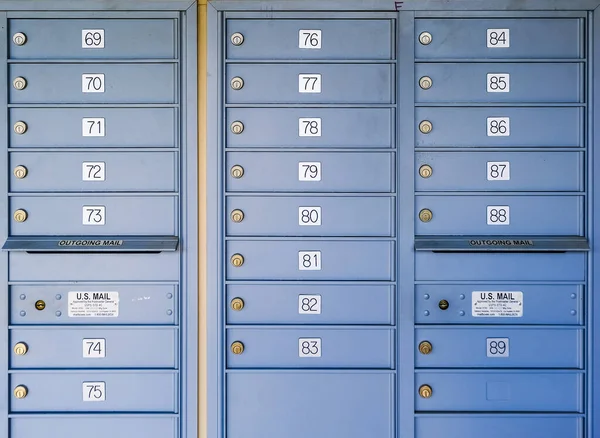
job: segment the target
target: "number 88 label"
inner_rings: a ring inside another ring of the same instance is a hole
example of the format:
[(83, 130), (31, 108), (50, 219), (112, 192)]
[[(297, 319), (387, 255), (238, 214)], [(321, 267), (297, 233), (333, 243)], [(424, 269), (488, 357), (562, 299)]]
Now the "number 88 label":
[(510, 225), (510, 206), (487, 206), (487, 225)]

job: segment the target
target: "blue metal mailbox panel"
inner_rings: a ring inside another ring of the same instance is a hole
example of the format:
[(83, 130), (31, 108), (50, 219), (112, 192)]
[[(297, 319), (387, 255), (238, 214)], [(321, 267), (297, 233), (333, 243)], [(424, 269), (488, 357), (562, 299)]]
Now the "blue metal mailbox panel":
[[(469, 326), (453, 327), (437, 326), (425, 328), (417, 328), (415, 332), (415, 367), (421, 368), (560, 368), (583, 369), (584, 332), (580, 328), (531, 328), (497, 327), (474, 328)], [(420, 353), (418, 347), (422, 341), (428, 341), (433, 347), (431, 352), (427, 354)]]
[(276, 108), (228, 108), (227, 113), (227, 126), (237, 121), (243, 123), (243, 131), (239, 134), (235, 134), (227, 128), (226, 147), (310, 147), (371, 148), (391, 148), (393, 140), (394, 109), (388, 108)]
[[(153, 324), (170, 325), (178, 322), (177, 310), (179, 301), (178, 288), (174, 285), (145, 285), (115, 284), (91, 285), (87, 284), (59, 285), (14, 285), (9, 287), (10, 325), (45, 324), (75, 325), (90, 324), (137, 324)], [(110, 292), (112, 297), (118, 298), (118, 302), (106, 313), (106, 299), (99, 296), (94, 297), (93, 292), (102, 293)], [(77, 292), (87, 293), (88, 306), (79, 306), (76, 311), (70, 310), (75, 306), (69, 302), (77, 298)], [(35, 308), (35, 302), (41, 299), (45, 301), (45, 307), (41, 312)]]
[[(341, 193), (346, 192), (393, 192), (395, 185), (395, 154), (390, 152), (264, 152), (227, 152), (226, 157), (227, 178), (226, 183), (228, 192), (337, 192)], [(237, 165), (243, 168), (243, 174), (239, 179), (231, 176), (231, 168)]]
[[(176, 58), (178, 49), (177, 32), (177, 24), (175, 20), (169, 19), (53, 19), (45, 17), (41, 19), (9, 19), (9, 33), (23, 32), (26, 36), (26, 43), (20, 46), (9, 43), (9, 58), (14, 59), (156, 59)], [(91, 35), (83, 31), (90, 30)]]
[[(240, 341), (245, 346), (242, 354), (227, 353), (227, 368), (233, 368), (394, 368), (395, 359), (395, 333), (393, 329), (385, 328), (355, 328), (351, 329), (317, 328), (300, 328), (274, 327), (272, 328), (235, 328), (227, 330), (227, 345)], [(360, 345), (360, 350), (355, 346)]]
[[(177, 147), (176, 122), (177, 116), (175, 108), (10, 108), (10, 122), (11, 126), (20, 121), (26, 123), (27, 129), (24, 134), (18, 134), (10, 129), (10, 147)], [(91, 132), (95, 136), (88, 136)]]
[[(283, 20), (269, 19), (230, 19), (226, 21), (227, 45), (227, 59), (232, 60), (247, 59), (260, 60), (283, 59), (287, 60), (310, 59), (344, 60), (363, 59), (379, 60), (393, 58), (394, 23), (390, 20), (376, 19), (334, 19), (287, 19)], [(235, 46), (229, 37), (235, 33), (241, 33), (244, 39), (241, 45)], [(315, 30), (320, 32), (320, 42), (316, 40)]]
[(476, 412), (572, 412), (583, 413), (583, 374), (579, 372), (508, 371), (470, 370), (465, 372), (417, 371), (415, 375), (416, 389), (426, 384), (432, 388), (432, 396), (428, 399), (415, 395), (415, 411)]
[(469, 415), (461, 414), (448, 414), (428, 415), (420, 414), (415, 417), (415, 438), (508, 438), (547, 438), (551, 437), (570, 438), (583, 438), (584, 424), (584, 418), (566, 415), (558, 415), (554, 416), (541, 414), (528, 415), (524, 414), (481, 414)]
[(228, 64), (226, 68), (227, 84), (232, 84), (233, 78), (242, 78), (243, 86), (240, 90), (229, 85), (226, 90), (226, 102), (238, 104), (259, 103), (279, 104), (288, 103), (333, 103), (378, 104), (393, 103), (394, 79), (394, 68), (392, 64), (302, 64)]
[(18, 178), (10, 171), (10, 191), (15, 192), (47, 192), (50, 184), (52, 192), (68, 192), (119, 191), (172, 192), (178, 189), (178, 174), (177, 170), (178, 156), (177, 152), (104, 152), (90, 151), (88, 152), (12, 152), (9, 156), (11, 169), (21, 165), (27, 168), (27, 175), (23, 178)]
[(479, 108), (453, 107), (432, 108), (418, 107), (415, 111), (417, 125), (426, 120), (432, 123), (433, 128), (429, 134), (422, 134), (415, 126), (416, 143), (417, 147), (495, 147), (500, 146), (523, 147), (579, 147), (583, 145), (582, 125), (583, 121), (583, 112), (581, 108), (572, 107), (558, 108), (520, 108), (498, 107)]
[(18, 90), (11, 86), (9, 90), (9, 103), (18, 104), (45, 103), (73, 103), (77, 104), (90, 103), (177, 103), (176, 64), (89, 64), (9, 64), (9, 78), (23, 77), (27, 81), (25, 89)]
[[(432, 235), (436, 234), (465, 235), (582, 235), (584, 223), (583, 196), (497, 196), (491, 195), (469, 196), (422, 196), (416, 196), (416, 212), (426, 209), (430, 209), (434, 216), (430, 222), (423, 222), (417, 219), (415, 229), (417, 234)], [(551, 215), (540, 216), (540, 212), (552, 211)]]
[[(311, 240), (265, 241), (237, 241), (229, 240), (226, 245), (227, 263), (226, 278), (230, 280), (265, 280), (269, 279), (286, 280), (392, 280), (394, 276), (394, 241), (333, 241)], [(242, 265), (238, 267), (232, 265), (230, 258), (237, 254), (241, 255), (244, 260)]]
[[(226, 201), (226, 208), (230, 215), (226, 231), (229, 236), (341, 236), (391, 236), (395, 233), (394, 226), (394, 214), (395, 198), (387, 197), (300, 197), (296, 196), (280, 197), (269, 197), (229, 196)], [(242, 211), (243, 219), (238, 223), (234, 217), (234, 211)]]
[[(499, 59), (503, 58), (542, 59), (578, 58), (583, 56), (582, 20), (574, 18), (549, 19), (533, 18), (508, 19), (502, 18), (470, 18), (452, 19), (446, 18), (442, 19), (415, 19), (415, 58), (442, 59), (456, 58), (461, 59), (486, 58)], [(432, 36), (431, 44), (423, 45), (418, 42), (418, 36), (425, 31), (430, 32)], [(495, 30), (500, 30), (496, 36), (500, 41), (491, 39)], [(502, 35), (503, 30), (509, 30), (508, 35)]]
[(58, 436), (62, 438), (81, 438), (82, 434), (87, 438), (178, 438), (178, 418), (171, 416), (144, 416), (130, 415), (126, 416), (112, 415), (95, 416), (81, 415), (74, 416), (54, 415), (39, 416), (29, 415), (25, 417), (11, 417), (10, 422), (10, 438), (54, 438)]
[(88, 326), (84, 328), (34, 327), (24, 327), (10, 330), (10, 345), (24, 343), (27, 347), (26, 355), (18, 355), (11, 351), (10, 363), (11, 369), (36, 368), (146, 368), (175, 368), (178, 364), (177, 358), (179, 354), (178, 342), (179, 334), (177, 328), (164, 327), (160, 328), (110, 327)]
[(415, 100), (420, 103), (443, 102), (494, 103), (498, 102), (535, 103), (543, 102), (558, 103), (580, 103), (583, 98), (583, 64), (575, 63), (523, 63), (519, 64), (511, 63), (494, 64), (490, 63), (417, 63), (415, 67), (416, 80), (425, 77), (430, 78), (431, 86), (427, 90), (417, 86)]
[(178, 281), (180, 277), (180, 259), (178, 252), (171, 252), (156, 254), (71, 254), (63, 253), (59, 255), (53, 254), (37, 254), (22, 252), (10, 252), (9, 257), (9, 280), (14, 281), (84, 281), (88, 280), (125, 281)]
[(370, 324), (389, 325), (394, 323), (395, 290), (393, 285), (372, 284), (368, 285), (356, 284), (304, 284), (230, 284), (226, 286), (226, 299), (228, 304), (237, 297), (243, 300), (243, 309), (238, 311), (227, 306), (227, 324), (332, 324), (363, 325)]
[(503, 281), (563, 281), (584, 282), (586, 277), (586, 255), (582, 253), (533, 254), (519, 253), (453, 253), (447, 254), (428, 252), (418, 252), (415, 256), (415, 280), (460, 280)]
[[(27, 220), (20, 223), (13, 220), (11, 227), (11, 235), (83, 235), (175, 235), (177, 228), (177, 198), (172, 196), (120, 197), (91, 196), (85, 197), (39, 197), (19, 196), (10, 198), (10, 210), (23, 209), (27, 212)], [(151, 212), (151, 219), (140, 216), (140, 212)]]
[(10, 387), (25, 386), (27, 390), (27, 397), (20, 399), (12, 397), (10, 401), (10, 411), (14, 413), (25, 412), (162, 412), (178, 412), (178, 375), (176, 371), (158, 371), (137, 370), (133, 371), (110, 371), (26, 372), (24, 371), (10, 373)]
[[(422, 165), (429, 165), (432, 169), (431, 176), (424, 178), (416, 175), (415, 185), (417, 191), (579, 191), (583, 190), (584, 164), (583, 152), (474, 152), (417, 152), (415, 162), (417, 171)], [(534, 168), (536, 175), (531, 175)]]
[[(422, 324), (535, 324), (579, 325), (584, 323), (584, 289), (582, 285), (541, 284), (537, 285), (529, 284), (516, 285), (512, 284), (475, 285), (467, 284), (450, 284), (446, 285), (428, 284), (417, 284), (415, 288), (415, 323)], [(442, 300), (446, 300), (450, 306), (445, 310), (441, 310), (438, 304)]]
[(298, 438), (330, 438), (334, 437), (355, 438), (375, 437), (380, 438), (391, 438), (395, 436), (395, 377), (392, 373), (358, 372), (259, 372), (246, 371), (242, 372), (231, 372), (226, 375), (226, 394), (227, 438), (256, 438), (275, 437)]

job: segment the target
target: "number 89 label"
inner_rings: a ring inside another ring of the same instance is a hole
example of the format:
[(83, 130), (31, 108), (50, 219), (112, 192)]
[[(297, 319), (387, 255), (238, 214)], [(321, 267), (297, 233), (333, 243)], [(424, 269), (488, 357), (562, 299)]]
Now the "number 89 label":
[(510, 206), (487, 206), (487, 225), (510, 225)]
[(487, 353), (487, 357), (491, 357), (495, 358), (502, 357), (509, 357), (509, 338), (487, 338), (487, 347), (486, 349)]

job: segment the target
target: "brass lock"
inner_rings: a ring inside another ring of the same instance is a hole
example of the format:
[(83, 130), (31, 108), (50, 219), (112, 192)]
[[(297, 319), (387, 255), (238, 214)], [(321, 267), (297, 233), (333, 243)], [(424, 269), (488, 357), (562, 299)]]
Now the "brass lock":
[(244, 346), (242, 342), (236, 341), (231, 344), (231, 352), (234, 354), (238, 355), (242, 354), (244, 350)]
[(432, 344), (428, 341), (423, 341), (419, 344), (418, 348), (420, 353), (426, 355), (430, 354), (432, 350)]
[(39, 311), (41, 311), (45, 309), (46, 303), (42, 300), (37, 300), (35, 303), (35, 308)]
[(244, 174), (244, 169), (242, 166), (238, 165), (235, 165), (230, 169), (230, 173), (232, 177), (237, 179), (241, 178)]
[(234, 254), (231, 258), (230, 260), (232, 265), (235, 267), (239, 267), (243, 265), (244, 261), (244, 259), (242, 255), (240, 254)]
[(235, 90), (239, 90), (243, 88), (244, 84), (244, 82), (242, 78), (240, 77), (235, 77), (231, 79), (230, 84), (231, 88)]
[(25, 44), (27, 40), (27, 38), (25, 34), (21, 32), (18, 32), (14, 34), (12, 39), (14, 44), (21, 46)]
[(14, 345), (13, 350), (15, 354), (21, 356), (26, 354), (28, 350), (28, 348), (27, 344), (22, 342), (18, 342), (18, 343)]
[(21, 179), (25, 178), (27, 175), (28, 171), (26, 167), (22, 165), (19, 165), (14, 168), (13, 173), (16, 178)]
[(244, 37), (242, 33), (236, 32), (237, 33), (233, 33), (230, 38), (231, 42), (234, 46), (238, 46), (242, 45), (244, 41)]
[(21, 77), (18, 77), (13, 80), (13, 87), (17, 90), (22, 90), (26, 88), (27, 84), (27, 82), (25, 78)]
[(449, 307), (449, 302), (446, 300), (440, 300), (440, 303), (439, 301), (438, 305), (441, 310), (447, 310)]
[(432, 395), (432, 388), (428, 385), (423, 385), (419, 387), (419, 395), (423, 398), (430, 398)]
[(232, 298), (230, 305), (233, 311), (241, 311), (244, 307), (244, 303), (243, 299), (237, 297), (233, 299)]
[(422, 32), (419, 36), (419, 42), (423, 45), (429, 45), (432, 41), (432, 34), (426, 31), (424, 32)]
[(432, 168), (430, 165), (424, 164), (426, 165), (422, 165), (419, 169), (419, 175), (423, 178), (429, 178), (432, 174)]
[(432, 86), (432, 80), (429, 76), (425, 76), (420, 78), (419, 83), (420, 87), (425, 90), (430, 89)]
[(422, 121), (421, 121), (419, 125), (419, 131), (424, 134), (427, 134), (431, 132), (433, 128), (432, 124), (430, 121), (426, 120)]
[(18, 209), (13, 213), (13, 217), (15, 221), (21, 223), (26, 221), (28, 217), (28, 215), (26, 211), (22, 209)]
[(432, 211), (428, 209), (422, 209), (419, 213), (419, 219), (423, 222), (428, 222), (432, 220), (433, 216)]
[(13, 391), (14, 396), (18, 399), (22, 399), (26, 397), (28, 393), (28, 391), (26, 387), (22, 385), (18, 385), (20, 386), (15, 387)]
[(26, 123), (22, 121), (19, 121), (14, 124), (13, 129), (16, 134), (20, 135), (24, 134), (27, 130), (27, 125)]
[(244, 126), (242, 122), (238, 121), (234, 121), (230, 126), (231, 132), (237, 135), (242, 133), (244, 129)]
[(231, 212), (230, 217), (233, 222), (238, 223), (242, 222), (244, 218), (244, 214), (242, 210), (236, 209)]

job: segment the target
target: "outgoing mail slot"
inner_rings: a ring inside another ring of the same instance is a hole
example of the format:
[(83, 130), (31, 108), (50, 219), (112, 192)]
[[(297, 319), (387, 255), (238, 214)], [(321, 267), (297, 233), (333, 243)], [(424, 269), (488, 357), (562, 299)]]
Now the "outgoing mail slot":
[[(415, 411), (471, 412), (573, 412), (582, 413), (584, 400), (583, 393), (583, 373), (568, 371), (547, 371), (496, 371), (492, 370), (478, 371), (472, 370), (448, 372), (422, 370), (415, 373)], [(424, 385), (431, 387), (431, 396), (427, 399), (419, 395), (419, 389)]]
[[(228, 147), (318, 147), (341, 148), (391, 148), (393, 143), (393, 123), (395, 123), (394, 110), (389, 108), (282, 108), (228, 108), (227, 113), (227, 132), (226, 141)], [(235, 122), (243, 123), (243, 131), (238, 134), (232, 132), (231, 125)]]
[(113, 415), (98, 416), (82, 415), (75, 416), (71, 415), (31, 415), (11, 418), (9, 429), (11, 438), (54, 438), (58, 435), (62, 438), (80, 438), (83, 430), (87, 438), (104, 438), (108, 436), (112, 438), (145, 438), (149, 437), (178, 438), (178, 417), (172, 416), (157, 416), (129, 415), (125, 416)]
[[(11, 108), (10, 113), (10, 147), (168, 147), (177, 147), (176, 112), (175, 108)], [(12, 127), (19, 122), (26, 123), (26, 131), (19, 135)]]
[(176, 78), (177, 70), (175, 64), (84, 64), (9, 64), (9, 79), (10, 83), (20, 76), (26, 80), (26, 88), (17, 90), (13, 85), (9, 87), (9, 102), (14, 104), (37, 103), (141, 103), (169, 104), (177, 102), (176, 87)]
[(417, 147), (495, 147), (499, 146), (522, 147), (579, 147), (583, 145), (583, 137), (581, 133), (583, 126), (583, 109), (575, 107), (550, 108), (525, 108), (491, 107), (481, 108), (419, 107), (415, 110), (417, 126), (423, 121), (429, 121), (433, 127), (426, 135), (420, 131), (418, 126), (415, 127)]
[[(255, 152), (226, 152), (226, 183), (228, 192), (274, 192), (351, 192), (360, 193), (393, 192), (395, 188), (395, 154), (391, 152)], [(234, 171), (239, 168), (233, 166), (241, 166), (241, 175)]]
[[(66, 192), (117, 191), (172, 192), (177, 190), (177, 175), (178, 155), (174, 152), (91, 152), (10, 152), (10, 191), (15, 192)], [(19, 166), (25, 167), (26, 173), (23, 178), (15, 169)]]
[(339, 329), (320, 328), (280, 328), (240, 329), (227, 329), (227, 346), (237, 342), (243, 344), (243, 351), (236, 355), (231, 347), (227, 353), (227, 368), (375, 368), (393, 368), (395, 353), (394, 343), (395, 338), (393, 329), (381, 328)]
[[(74, 328), (46, 327), (42, 328), (26, 327), (10, 330), (10, 365), (11, 369), (36, 368), (173, 368), (177, 366), (176, 358), (178, 354), (178, 330), (174, 328), (142, 328), (132, 327), (124, 328), (89, 326), (85, 328)], [(33, 308), (29, 311), (38, 311)]]
[(284, 280), (394, 280), (394, 241), (337, 241), (305, 240), (268, 241), (252, 240), (248, 241), (236, 240), (229, 240), (226, 245), (227, 263), (226, 275), (228, 280), (267, 280), (271, 279)]
[[(582, 285), (534, 284), (492, 284), (479, 285), (465, 284), (417, 284), (415, 288), (415, 319), (418, 324), (532, 324), (581, 325), (585, 316), (583, 312), (584, 298), (584, 289)], [(438, 303), (443, 300), (448, 303), (447, 309), (441, 309)]]
[(459, 280), (504, 281), (565, 281), (584, 282), (586, 273), (586, 255), (581, 252), (576, 252), (535, 254), (521, 253), (449, 253), (417, 252), (415, 256), (415, 280)]
[(429, 77), (432, 84), (430, 88), (416, 87), (416, 102), (479, 102), (483, 103), (500, 102), (543, 102), (578, 103), (582, 102), (583, 65), (575, 63), (552, 63), (521, 64), (505, 63), (501, 64), (479, 63), (475, 64), (459, 63), (418, 63), (416, 67), (416, 78)]
[[(288, 372), (240, 371), (226, 374), (227, 437), (232, 438), (261, 438), (270, 437), (305, 438), (310, 428), (310, 438), (329, 438), (333, 437), (364, 438), (366, 431), (369, 436), (381, 438), (391, 438), (395, 436), (395, 375), (391, 373), (366, 371), (362, 372), (348, 371), (341, 373), (317, 371), (309, 372)], [(310, 418), (320, 427), (313, 427), (304, 423), (304, 418)], [(257, 397), (260, 393), (261, 401), (257, 404)]]
[[(417, 175), (415, 183), (417, 191), (562, 191), (583, 191), (584, 163), (583, 152), (474, 152), (416, 152)], [(421, 177), (423, 166), (429, 166), (432, 170)]]
[(428, 222), (416, 219), (416, 234), (431, 235), (437, 234), (458, 235), (476, 234), (481, 235), (583, 235), (583, 196), (481, 196), (416, 196), (416, 212), (427, 210), (432, 211), (432, 219)]
[(9, 42), (9, 58), (14, 59), (153, 59), (168, 59), (177, 57), (177, 21), (170, 19), (137, 19), (133, 20), (121, 19), (53, 19), (45, 17), (41, 19), (9, 19), (9, 35), (20, 32), (26, 35), (26, 42), (22, 46)]
[(265, 197), (230, 196), (225, 203), (229, 217), (226, 233), (230, 236), (393, 236), (394, 210), (394, 198), (385, 197)]
[[(376, 60), (393, 58), (394, 38), (394, 25), (392, 20), (372, 19), (361, 19), (357, 20), (337, 19), (313, 20), (277, 19), (227, 19), (227, 59), (254, 59), (259, 60), (284, 59), (288, 60), (299, 59), (319, 59), (336, 60), (369, 59)], [(236, 40), (237, 45), (232, 41), (235, 34), (241, 34), (243, 40)]]
[(394, 323), (395, 294), (394, 286), (378, 284), (337, 284), (315, 285), (301, 284), (264, 284), (256, 285), (230, 284), (226, 286), (227, 324), (304, 324), (389, 325)]
[(177, 229), (176, 198), (170, 196), (136, 197), (98, 197), (94, 196), (84, 197), (32, 197), (20, 196), (11, 198), (11, 211), (22, 209), (27, 212), (27, 219), (23, 222), (12, 221), (11, 235), (145, 235), (149, 234), (166, 235), (175, 235)]
[[(150, 285), (113, 284), (93, 285), (80, 283), (68, 285), (9, 285), (10, 307), (10, 325), (51, 324), (70, 325), (95, 324), (110, 325), (121, 324), (150, 324), (171, 325), (177, 323), (178, 291), (176, 285)], [(44, 307), (41, 311), (34, 305), (41, 299), (44, 303)], [(78, 293), (88, 294), (86, 299), (78, 299)], [(108, 301), (105, 297), (108, 292)]]
[[(560, 368), (582, 369), (584, 358), (583, 354), (584, 342), (583, 329), (554, 327), (546, 328), (516, 328), (489, 326), (484, 328), (435, 326), (426, 328), (417, 328), (415, 335), (415, 367), (420, 368)], [(430, 351), (425, 350), (421, 351), (424, 341), (431, 345)]]
[[(579, 58), (584, 55), (582, 20), (575, 18), (567, 18), (531, 19), (527, 18), (511, 19), (500, 18), (494, 19), (470, 18), (462, 19), (419, 19), (415, 21), (415, 50), (417, 58), (438, 59), (506, 58), (533, 59)], [(422, 32), (428, 32), (432, 35), (430, 44), (424, 45), (419, 42), (419, 37)]]
[(504, 438), (508, 437), (515, 438), (544, 438), (554, 436), (564, 438), (583, 438), (584, 420), (581, 416), (571, 415), (553, 415), (535, 414), (531, 415), (519, 414), (447, 414), (420, 414), (415, 419), (415, 438), (438, 438), (442, 436), (446, 438)]
[[(306, 64), (227, 64), (226, 102), (239, 104), (246, 103), (322, 103), (389, 104), (394, 102), (393, 94), (394, 86), (394, 67), (390, 64)], [(244, 81), (236, 84), (235, 79)]]
[[(178, 373), (174, 371), (149, 371), (145, 370), (125, 371), (69, 371), (67, 372), (15, 372), (10, 374), (10, 413), (29, 412), (130, 412), (134, 413), (147, 412), (173, 413), (178, 411)], [(26, 387), (26, 395), (20, 399), (14, 395), (16, 387)]]

